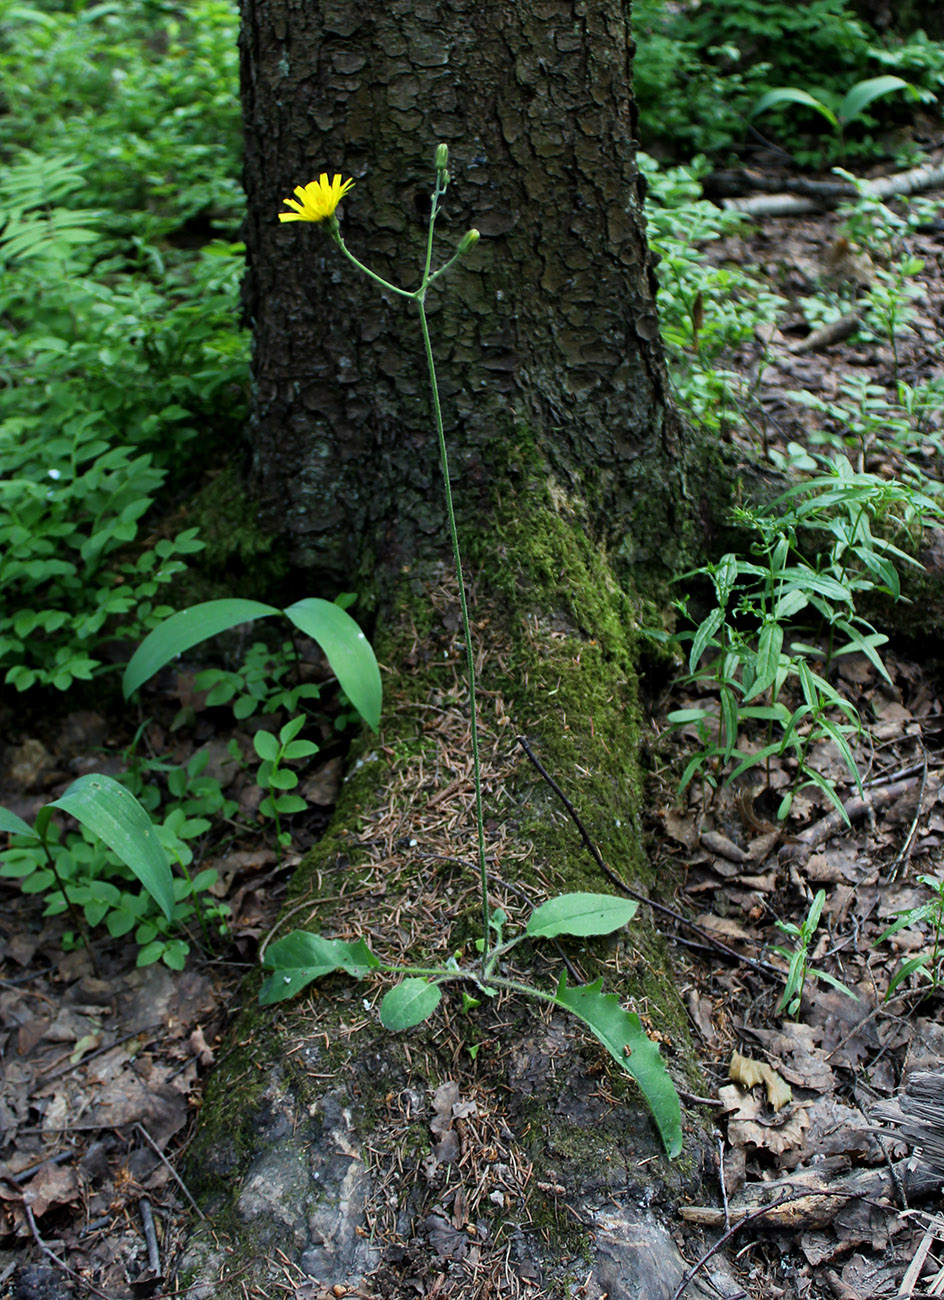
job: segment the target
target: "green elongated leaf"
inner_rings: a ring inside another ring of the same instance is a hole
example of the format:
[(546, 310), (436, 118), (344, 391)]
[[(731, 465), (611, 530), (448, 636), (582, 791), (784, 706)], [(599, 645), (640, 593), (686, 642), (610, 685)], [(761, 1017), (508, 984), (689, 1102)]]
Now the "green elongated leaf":
[(841, 815), (846, 825), (852, 825), (836, 789), (822, 774), (811, 768), (805, 768), (804, 772), (805, 778), (804, 787), (811, 785), (816, 786), (832, 804)]
[(721, 688), (720, 697), (721, 715), (724, 731), (724, 761), (727, 762), (737, 745), (740, 714), (738, 704), (732, 691), (726, 686)]
[(387, 992), (382, 1001), (380, 1011), (381, 1023), (389, 1030), (397, 1032), (413, 1027), (429, 1018), (437, 1008), (442, 996), (440, 987), (422, 978), (408, 978)]
[(696, 753), (689, 761), (684, 771), (677, 790), (677, 798), (681, 797), (688, 785), (695, 775), (711, 756), (719, 751), (713, 749), (709, 752)]
[(888, 682), (892, 680), (882, 661), (882, 656), (878, 652), (878, 646), (887, 645), (888, 637), (882, 632), (871, 632), (865, 636), (844, 619), (835, 625), (849, 637), (849, 643), (832, 652), (833, 658), (837, 659), (842, 654), (853, 654), (860, 651)]
[(670, 712), (667, 716), (667, 720), (673, 725), (682, 725), (689, 722), (708, 719), (715, 721), (717, 716), (712, 712), (704, 708), (685, 708)]
[(575, 892), (552, 898), (535, 910), (528, 921), (526, 932), (531, 938), (552, 938), (560, 935), (585, 936), (609, 934), (627, 924), (636, 912), (638, 905), (636, 901), (603, 894)]
[(362, 938), (355, 941), (330, 940), (306, 931), (294, 931), (268, 946), (263, 964), (273, 972), (262, 985), (259, 996), (259, 1003), (269, 1005), (293, 996), (310, 983), (337, 970), (342, 970), (354, 978), (362, 978), (381, 964), (369, 949)]
[(198, 643), (244, 622), (280, 613), (277, 608), (254, 601), (234, 598), (207, 602), (196, 605), (172, 615), (152, 631), (139, 646), (126, 667), (122, 682), (123, 695), (127, 698), (146, 681), (174, 658)]
[(739, 713), (742, 718), (770, 721), (777, 721), (784, 725), (789, 721), (790, 715), (789, 711), (783, 703), (778, 703), (772, 706), (749, 706), (740, 708)]
[(636, 1080), (652, 1113), (668, 1155), (674, 1159), (682, 1150), (681, 1114), (679, 1097), (656, 1046), (647, 1036), (637, 1015), (625, 1011), (614, 994), (601, 994), (602, 978), (591, 985), (567, 988), (566, 974), (562, 974), (554, 996), (555, 1002), (582, 1020), (620, 1066)]
[(859, 1001), (859, 995), (837, 978), (829, 973), (814, 967), (809, 967), (809, 973), (817, 979), (829, 985), (852, 1000)]
[(862, 791), (861, 777), (858, 768), (847, 741), (840, 728), (826, 718), (820, 717), (819, 722), (819, 728), (830, 737), (839, 750), (843, 760), (861, 795)]
[(908, 82), (897, 76), (888, 74), (860, 81), (846, 93), (839, 107), (839, 118), (845, 124), (853, 121), (860, 116), (871, 102), (894, 91), (912, 89)]
[(307, 719), (304, 714), (300, 714), (285, 724), (279, 731), (279, 741), (284, 746), (295, 739), (304, 726)]
[(738, 755), (742, 759), (727, 779), (728, 783), (736, 781), (739, 776), (750, 769), (766, 762), (767, 758), (775, 754), (779, 754), (781, 749), (781, 742), (775, 742), (766, 746), (755, 753), (744, 755)]
[(25, 836), (35, 839), (39, 839), (36, 830), (12, 812), (4, 807), (0, 807), (0, 831), (20, 836)]
[(874, 947), (896, 934), (905, 927), (916, 926), (925, 920), (931, 918), (935, 909), (935, 903), (929, 902), (903, 912), (899, 915), (895, 922), (879, 935), (870, 945)]
[(157, 831), (145, 810), (128, 790), (110, 777), (100, 774), (90, 774), (80, 778), (71, 784), (61, 797), (47, 806), (58, 808), (72, 816), (96, 835), (128, 866), (160, 908), (167, 919), (171, 919), (175, 902), (172, 875), (165, 852), (159, 841)]
[(698, 628), (693, 639), (689, 660), (689, 670), (694, 672), (705, 649), (712, 639), (724, 620), (724, 611), (716, 606)]
[(341, 687), (354, 707), (372, 730), (378, 731), (382, 702), (382, 686), (378, 664), (372, 648), (355, 621), (337, 605), (319, 598), (307, 598), (287, 608), (284, 613), (304, 634), (313, 638), (322, 648)]
[(791, 619), (809, 604), (805, 591), (797, 587), (793, 587), (782, 594), (778, 600), (774, 610), (774, 616), (778, 621), (785, 622)]
[(739, 573), (739, 559), (734, 553), (726, 553), (721, 559), (713, 576), (713, 580), (718, 598), (719, 604), (723, 609), (726, 605)]
[(764, 693), (775, 681), (780, 663), (780, 659), (783, 643), (783, 627), (775, 621), (766, 621), (761, 630), (758, 643), (757, 668), (757, 677), (750, 692), (744, 697), (746, 702)]
[(931, 961), (930, 954), (926, 953), (908, 959), (902, 963), (890, 982), (884, 1000), (888, 1001), (900, 984), (914, 973), (921, 972), (928, 974), (925, 968), (929, 966)]
[(776, 88), (761, 96), (752, 109), (750, 116), (753, 117), (771, 108), (779, 106), (785, 103), (796, 103), (813, 109), (824, 117), (834, 128), (838, 128), (839, 124), (837, 117), (827, 106), (807, 92), (797, 88)]

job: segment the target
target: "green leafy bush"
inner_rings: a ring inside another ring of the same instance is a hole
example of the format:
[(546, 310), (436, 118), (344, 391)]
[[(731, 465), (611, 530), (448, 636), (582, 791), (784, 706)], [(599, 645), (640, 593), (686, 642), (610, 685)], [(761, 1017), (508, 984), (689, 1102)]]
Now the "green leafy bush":
[[(791, 93), (810, 94), (830, 112), (852, 88), (886, 70), (913, 83), (922, 98), (933, 97), (944, 79), (944, 45), (929, 40), (922, 31), (905, 39), (881, 38), (854, 14), (847, 0), (811, 0), (801, 5), (782, 0), (702, 0), (698, 3), (667, 4), (665, 0), (634, 0), (633, 25), (637, 47), (634, 68), (634, 86), (640, 113), (640, 134), (645, 149), (668, 149), (676, 154), (725, 153), (746, 142), (751, 112), (761, 98), (778, 87), (791, 87)], [(821, 162), (824, 154), (834, 156), (875, 153), (876, 143), (868, 132), (876, 117), (862, 113), (858, 138), (834, 140), (807, 133), (808, 122), (781, 118), (775, 141), (803, 164)], [(895, 105), (878, 109), (891, 121)]]
[(244, 421), (249, 344), (237, 324), (242, 245), (218, 242), (182, 249), (185, 224), (199, 217), (205, 228), (235, 234), (243, 203), (236, 184), (239, 150), (235, 8), (221, 0), (198, 0), (183, 18), (173, 5), (148, 0), (74, 8), (0, 2), (0, 65), (6, 90), (0, 195), (0, 678), (20, 690), (48, 684), (62, 689), (101, 670), (103, 640), (143, 635), (166, 611), (158, 602), (161, 589), (202, 545), (192, 528), (166, 528), (142, 541), (142, 527), (168, 492), (212, 462), (214, 434), (232, 447), (232, 430)]

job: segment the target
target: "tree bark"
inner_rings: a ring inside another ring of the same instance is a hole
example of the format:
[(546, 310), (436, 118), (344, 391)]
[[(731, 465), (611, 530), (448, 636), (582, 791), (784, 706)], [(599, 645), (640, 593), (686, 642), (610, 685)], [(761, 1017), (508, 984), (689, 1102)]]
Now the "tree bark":
[(440, 232), (453, 242), (474, 225), (483, 235), (479, 247), (429, 300), (450, 448), (467, 519), (487, 511), (519, 441), (533, 439), (562, 489), (585, 500), (593, 532), (635, 564), (671, 563), (688, 504), (679, 427), (668, 403), (643, 226), (642, 185), (634, 160), (635, 112), (631, 96), (629, 4), (600, 0), (481, 5), (477, 0), (400, 0), (364, 7), (340, 0), (293, 6), (282, 0), (246, 0), (242, 36), (249, 192), (247, 310), (255, 329), (255, 467), (270, 523), (291, 536), (294, 559), (334, 584), (350, 583), (352, 556), (390, 574), (441, 544), (443, 522), (437, 456), (417, 325), (408, 307), (344, 267), (320, 228), (277, 223), (283, 196), (324, 172), (353, 176), (357, 184), (340, 211), (350, 249), (387, 279), (412, 289), (423, 253), (436, 143), (449, 144), (453, 179)]
[[(339, 213), (347, 246), (385, 278), (414, 288), (423, 253), (436, 143), (448, 142), (452, 177), (443, 229), (451, 245), (474, 225), (483, 240), (428, 298), (477, 644), (491, 903), (521, 925), (530, 905), (569, 888), (611, 892), (553, 794), (513, 743), (524, 733), (578, 807), (611, 868), (636, 890), (658, 892), (643, 846), (637, 660), (641, 605), (631, 581), (661, 582), (690, 549), (707, 483), (668, 399), (634, 153), (629, 4), (606, 0), (394, 0), (368, 7), (337, 1), (244, 0), (243, 60), (249, 206), (246, 305), (255, 329), (255, 471), (270, 524), (278, 524), (317, 594), (371, 581), (386, 699), (381, 735), (358, 740), (332, 827), (295, 876), (290, 929), (300, 925), (423, 961), (468, 958), (478, 929), (467, 700), (434, 428), (415, 310), (355, 273), (319, 226), (276, 222), (282, 198), (323, 171), (357, 181)], [(264, 1016), (253, 1006), (254, 982), (210, 1086), (188, 1176), (214, 1218), (216, 1235), (195, 1233), (182, 1280), (214, 1300), (288, 1276), (306, 1298), (346, 1287), (377, 1296), (528, 1294), (669, 1298), (686, 1271), (669, 1234), (672, 1203), (698, 1180), (699, 1118), (686, 1115), (687, 1153), (670, 1165), (634, 1086), (567, 1021), (507, 998), (462, 1015), (447, 997), (433, 1020), (406, 1035), (385, 1035), (376, 1021), (381, 988), (329, 979), (312, 995)], [(650, 1016), (677, 1083), (699, 1091), (686, 1017), (664, 941), (643, 915), (621, 937), (526, 960), (535, 983), (552, 989), (566, 960), (571, 984), (601, 975), (626, 1005)]]

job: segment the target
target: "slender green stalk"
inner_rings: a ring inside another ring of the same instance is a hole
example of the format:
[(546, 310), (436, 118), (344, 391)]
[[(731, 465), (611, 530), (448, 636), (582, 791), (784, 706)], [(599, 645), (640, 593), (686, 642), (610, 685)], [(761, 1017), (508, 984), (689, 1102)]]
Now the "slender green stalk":
[(483, 802), (477, 724), (474, 660), (471, 633), (458, 536), (453, 505), (448, 460), (434, 360), (424, 303), (419, 297), (417, 303), (426, 354), (440, 454), (444, 490), (455, 569), (458, 584), (461, 616), (465, 645), (469, 691), (469, 709), (476, 813), (477, 855), (481, 893), (483, 934), (482, 962), (483, 972), (487, 966), (489, 950), (489, 914), (485, 852)]
[(470, 239), (478, 240), (478, 231), (470, 232), (461, 242), (454, 255), (435, 272), (431, 271), (435, 224), (441, 201), (449, 182), (445, 146), (437, 150), (436, 181), (431, 201), (424, 264), (420, 286), (414, 291), (408, 291), (391, 284), (362, 263), (348, 250), (341, 235), (338, 220), (333, 214), (327, 218), (331, 235), (342, 252), (355, 267), (383, 288), (414, 301), (418, 309), (431, 392), (454, 565), (458, 586), (469, 690), (469, 707), (476, 823), (477, 857), (481, 894), (482, 922), (482, 971), (487, 973), (489, 961), (489, 914), (481, 771), (478, 737), (474, 657), (469, 616), (452, 494), (448, 458), (434, 358), (425, 307), (426, 292), (430, 284), (447, 270), (466, 251)]
[(95, 975), (101, 979), (101, 973), (92, 943), (81, 913), (69, 897), (65, 883), (60, 875), (57, 863), (44, 837), (41, 842), (50, 869), (62, 894), (63, 898), (90, 959)]

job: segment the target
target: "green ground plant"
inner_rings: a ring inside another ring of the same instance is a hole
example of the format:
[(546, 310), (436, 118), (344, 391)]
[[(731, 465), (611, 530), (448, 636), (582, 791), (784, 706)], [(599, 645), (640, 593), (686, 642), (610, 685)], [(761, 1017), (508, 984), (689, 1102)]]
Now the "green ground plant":
[[(693, 630), (677, 632), (675, 642), (687, 648), (688, 684), (718, 701), (670, 712), (669, 724), (695, 732), (700, 745), (688, 762), (679, 785), (679, 796), (697, 774), (708, 789), (738, 781), (744, 775), (758, 769), (769, 783), (771, 761), (789, 758), (795, 773), (778, 806), (777, 819), (785, 822), (798, 791), (814, 785), (845, 816), (836, 784), (813, 765), (810, 757), (818, 741), (832, 741), (856, 786), (862, 785), (849, 740), (861, 730), (857, 709), (828, 681), (833, 664), (843, 655), (861, 652), (884, 678), (889, 679), (878, 649), (888, 640), (859, 613), (856, 605), (870, 592), (901, 599), (899, 565), (922, 566), (880, 531), (897, 525), (911, 538), (914, 526), (941, 523), (942, 510), (930, 497), (904, 484), (853, 471), (845, 456), (835, 456), (822, 473), (788, 490), (763, 510), (738, 509), (734, 523), (756, 534), (752, 560), (734, 552), (679, 579), (708, 578), (714, 593), (714, 604)], [(688, 618), (688, 597), (678, 604)]]
[[(89, 931), (102, 924), (114, 939), (134, 932), (140, 967), (160, 960), (173, 969), (183, 969), (190, 948), (187, 929), (196, 921), (207, 949), (213, 946), (211, 927), (225, 934), (226, 904), (202, 897), (218, 882), (214, 868), (190, 873), (196, 857), (190, 842), (205, 842), (213, 829), (234, 816), (237, 806), (223, 795), (219, 780), (207, 774), (208, 754), (198, 752), (184, 766), (137, 753), (143, 724), (124, 757), (125, 769), (119, 780), (100, 774), (81, 777), (57, 800), (42, 808), (33, 827), (8, 810), (0, 807), (0, 830), (13, 836), (12, 846), (0, 856), (0, 876), (18, 879), (25, 894), (44, 894), (47, 917), (68, 911), (76, 926), (63, 937), (67, 947), (83, 940), (94, 962), (95, 949)], [(382, 685), (374, 653), (354, 620), (339, 605), (313, 598), (298, 602), (283, 612), (294, 627), (318, 641), (351, 705), (374, 730), (379, 725)], [(283, 613), (258, 602), (234, 599), (203, 603), (165, 618), (145, 639), (125, 669), (123, 688), (127, 697), (174, 658), (203, 641), (247, 621)], [(290, 765), (318, 753), (316, 743), (297, 738), (308, 719), (304, 715), (288, 720), (277, 732), (258, 730), (252, 740), (260, 762), (255, 778), (263, 793), (259, 812), (273, 821), (280, 850), (291, 840), (281, 819), (308, 806), (294, 791), (299, 778)], [(80, 833), (64, 832), (51, 820), (54, 810), (67, 813), (80, 823)]]
[(750, 385), (725, 364), (737, 349), (753, 338), (759, 326), (772, 323), (784, 312), (788, 303), (748, 268), (711, 266), (704, 253), (707, 245), (744, 229), (744, 219), (739, 213), (722, 210), (702, 197), (699, 179), (708, 168), (703, 157), (686, 166), (662, 169), (654, 159), (641, 152), (637, 161), (647, 180), (647, 233), (651, 249), (658, 255), (658, 305), (662, 335), (676, 399), (690, 417), (708, 431), (719, 434), (748, 420), (757, 381)]
[(791, 922), (776, 921), (777, 926), (786, 936), (794, 941), (792, 947), (774, 946), (772, 950), (788, 962), (788, 967), (785, 987), (776, 1009), (778, 1014), (784, 1013), (793, 1020), (799, 1011), (806, 982), (809, 977), (825, 983), (853, 1000), (858, 1000), (858, 996), (838, 979), (811, 964), (810, 948), (818, 928), (826, 898), (826, 891), (820, 889), (812, 900), (806, 916), (799, 926)]
[(426, 295), (456, 261), (477, 245), (478, 231), (467, 231), (445, 263), (433, 270), (435, 225), (449, 181), (447, 147), (439, 144), (435, 157), (435, 185), (431, 199), (425, 255), (417, 290), (407, 290), (385, 281), (356, 258), (345, 245), (335, 209), (354, 184), (337, 174), (297, 187), (279, 219), (285, 222), (324, 223), (330, 238), (350, 264), (388, 292), (410, 302), (418, 312), (437, 438), (448, 527), (458, 588), (468, 685), (481, 929), (472, 961), (460, 950), (441, 966), (383, 962), (360, 937), (350, 942), (305, 931), (294, 931), (266, 948), (263, 962), (268, 972), (259, 1000), (267, 1006), (297, 994), (315, 980), (340, 970), (357, 980), (380, 974), (395, 974), (399, 981), (383, 995), (380, 1006), (381, 1023), (393, 1032), (407, 1030), (427, 1020), (441, 1003), (443, 986), (456, 982), (466, 985), (462, 1007), (466, 1012), (502, 991), (517, 993), (571, 1012), (585, 1024), (619, 1066), (636, 1080), (652, 1113), (668, 1154), (677, 1156), (682, 1146), (680, 1103), (657, 1046), (647, 1036), (637, 1015), (622, 1008), (615, 994), (602, 994), (602, 979), (585, 986), (569, 987), (565, 972), (552, 992), (506, 974), (506, 960), (517, 944), (541, 938), (602, 936), (617, 932), (637, 911), (634, 901), (599, 894), (575, 893), (553, 898), (534, 911), (521, 934), (504, 939), (505, 913), (490, 906), (478, 740), (475, 661), (433, 351), (426, 311)]
[[(766, 143), (749, 130), (751, 112), (764, 95), (785, 86), (818, 100), (817, 112), (834, 113), (851, 86), (864, 98), (870, 93), (857, 87), (884, 75), (908, 80), (921, 98), (932, 98), (944, 85), (944, 44), (929, 40), (925, 33), (879, 35), (857, 17), (847, 0), (811, 0), (799, 6), (784, 0), (702, 0), (697, 4), (675, 4), (662, 0), (635, 0), (632, 13), (635, 40), (634, 87), (641, 114), (641, 136), (644, 148), (686, 158), (698, 152), (723, 157), (743, 150), (745, 142)], [(873, 113), (857, 116), (861, 127), (841, 143), (848, 156), (869, 156), (881, 150), (872, 131), (879, 122), (895, 122), (896, 106), (870, 102)], [(822, 163), (823, 145), (795, 119), (783, 121), (775, 143), (804, 165)]]
[[(162, 617), (161, 591), (202, 547), (193, 528), (177, 528), (143, 541), (164, 494), (178, 490), (184, 464), (191, 475), (211, 463), (214, 434), (232, 447), (232, 428), (244, 418), (248, 371), (247, 338), (235, 323), (244, 250), (235, 242), (242, 202), (237, 183), (240, 131), (235, 83), (237, 14), (227, 2), (197, 0), (184, 19), (172, 5), (133, 0), (128, 5), (57, 8), (0, 1), (0, 66), (6, 86), (0, 186), (0, 672), (18, 690), (48, 686), (62, 689), (103, 671), (102, 644), (117, 637), (137, 639)], [(193, 223), (202, 232), (191, 242), (186, 228)]]
[(776, 87), (764, 93), (753, 106), (750, 115), (752, 119), (772, 111), (778, 112), (789, 123), (795, 116), (797, 108), (811, 110), (828, 123), (834, 133), (832, 141), (823, 147), (823, 162), (835, 155), (844, 161), (847, 147), (847, 129), (858, 122), (867, 120), (867, 110), (874, 102), (891, 94), (903, 92), (912, 99), (928, 101), (935, 98), (929, 91), (923, 93), (903, 78), (890, 74), (859, 80), (842, 95), (824, 88), (818, 88), (815, 94), (809, 90), (797, 87)]
[(902, 985), (912, 977), (916, 977), (919, 989), (935, 994), (944, 984), (944, 892), (944, 878), (923, 874), (917, 880), (931, 892), (930, 900), (899, 913), (895, 921), (874, 941), (873, 946), (883, 943), (902, 931), (924, 925), (930, 927), (931, 943), (929, 947), (906, 959), (901, 963), (890, 980), (885, 996), (887, 1002)]

